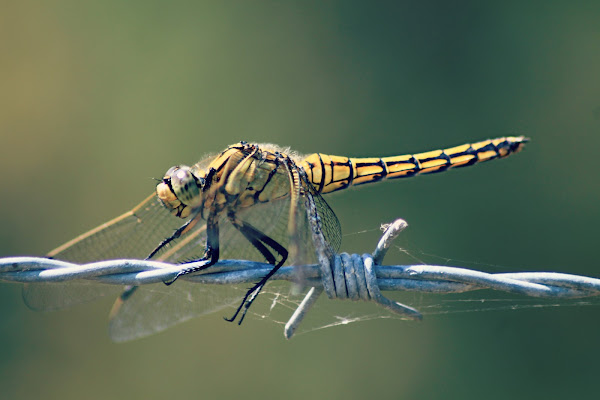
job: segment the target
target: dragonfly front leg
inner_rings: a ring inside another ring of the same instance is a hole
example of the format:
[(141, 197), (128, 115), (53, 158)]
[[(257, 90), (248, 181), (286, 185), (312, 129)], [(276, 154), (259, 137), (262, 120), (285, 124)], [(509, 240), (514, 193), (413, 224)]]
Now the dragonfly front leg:
[(170, 285), (175, 282), (175, 280), (181, 276), (206, 269), (218, 262), (219, 258), (219, 231), (218, 220), (216, 216), (212, 215), (208, 217), (206, 226), (207, 232), (207, 237), (204, 255), (200, 259), (188, 262), (189, 267), (180, 270), (174, 278), (164, 282), (166, 285)]
[(150, 259), (158, 253), (163, 248), (174, 240), (177, 239), (194, 227), (201, 218), (198, 212), (191, 218), (187, 221), (179, 228), (169, 237), (163, 240), (146, 258), (146, 261)]
[[(240, 304), (231, 318), (224, 319), (232, 323), (242, 311), (242, 313), (237, 325), (241, 324), (249, 308), (269, 279), (275, 274), (288, 258), (288, 251), (280, 244), (248, 223), (238, 219), (232, 211), (228, 216), (233, 225), (263, 256), (273, 267), (269, 273), (247, 291)], [(277, 262), (273, 253), (268, 247), (280, 255), (281, 259)]]

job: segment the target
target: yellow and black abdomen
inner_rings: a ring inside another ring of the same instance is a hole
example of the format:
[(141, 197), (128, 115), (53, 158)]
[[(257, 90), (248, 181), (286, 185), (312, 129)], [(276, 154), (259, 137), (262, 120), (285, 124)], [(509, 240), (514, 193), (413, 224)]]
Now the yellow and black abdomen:
[(312, 154), (302, 161), (301, 165), (306, 172), (310, 181), (320, 193), (327, 193), (346, 188), (350, 186), (379, 181), (385, 179), (392, 179), (445, 171), (450, 168), (462, 167), (498, 158), (502, 158), (519, 151), (528, 139), (522, 136), (498, 138), (444, 149), (415, 154), (378, 158), (352, 158), (320, 154)]

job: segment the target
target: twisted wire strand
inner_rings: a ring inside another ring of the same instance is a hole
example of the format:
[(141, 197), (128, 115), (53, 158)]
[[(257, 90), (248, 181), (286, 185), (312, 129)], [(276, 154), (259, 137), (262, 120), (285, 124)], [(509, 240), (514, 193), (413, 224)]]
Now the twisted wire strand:
[[(334, 256), (330, 262), (332, 275), (323, 278), (324, 271), (321, 265), (302, 265), (302, 275), (312, 287), (286, 325), (284, 331), (285, 337), (291, 338), (301, 322), (321, 293), (325, 292), (329, 298), (373, 301), (407, 319), (421, 319), (421, 315), (416, 309), (385, 298), (380, 291), (413, 291), (435, 293), (459, 293), (476, 290), (490, 289), (534, 297), (559, 298), (580, 298), (600, 295), (600, 279), (577, 275), (549, 272), (489, 273), (464, 268), (430, 265), (380, 265), (391, 242), (407, 225), (403, 220), (398, 220), (388, 226), (373, 255), (367, 254), (362, 255), (342, 253)], [(167, 281), (173, 278), (183, 269), (190, 268), (190, 264), (175, 265), (156, 261), (123, 259), (96, 262), (80, 265), (53, 259), (34, 257), (0, 257), (0, 281), (29, 283), (42, 282), (60, 282), (83, 279), (118, 285), (142, 285)], [(224, 285), (256, 282), (272, 269), (272, 264), (241, 260), (222, 260), (209, 269), (179, 278), (200, 284), (215, 284)], [(270, 279), (292, 281), (296, 278), (295, 267), (283, 267)]]

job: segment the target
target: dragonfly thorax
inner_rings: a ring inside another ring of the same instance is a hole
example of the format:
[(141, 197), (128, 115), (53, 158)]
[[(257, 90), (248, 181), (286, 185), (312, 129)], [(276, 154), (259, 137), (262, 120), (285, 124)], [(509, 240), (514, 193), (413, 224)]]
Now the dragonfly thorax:
[(159, 199), (163, 205), (175, 215), (182, 218), (187, 218), (190, 214), (191, 210), (199, 206), (203, 200), (201, 195), (204, 184), (204, 178), (196, 176), (188, 166), (176, 166), (169, 169), (161, 182), (157, 185), (156, 192)]

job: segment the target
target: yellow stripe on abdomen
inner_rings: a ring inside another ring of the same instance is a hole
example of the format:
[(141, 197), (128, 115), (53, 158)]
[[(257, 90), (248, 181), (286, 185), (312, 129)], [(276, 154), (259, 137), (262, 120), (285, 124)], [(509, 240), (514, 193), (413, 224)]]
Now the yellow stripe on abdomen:
[(422, 153), (380, 158), (352, 158), (320, 154), (313, 154), (307, 157), (301, 164), (311, 182), (320, 193), (327, 193), (343, 189), (350, 186), (379, 181), (385, 179), (392, 179), (445, 171), (450, 168), (462, 167), (498, 158), (502, 158), (519, 151), (528, 139), (522, 136), (517, 137), (505, 137), (457, 146), (441, 150), (436, 150)]

